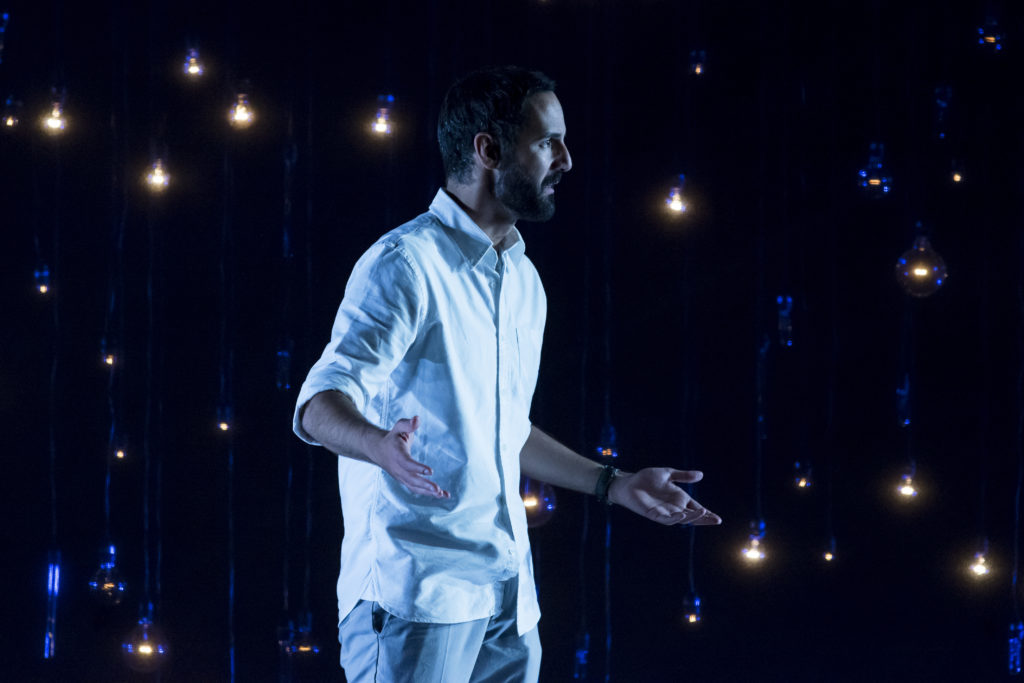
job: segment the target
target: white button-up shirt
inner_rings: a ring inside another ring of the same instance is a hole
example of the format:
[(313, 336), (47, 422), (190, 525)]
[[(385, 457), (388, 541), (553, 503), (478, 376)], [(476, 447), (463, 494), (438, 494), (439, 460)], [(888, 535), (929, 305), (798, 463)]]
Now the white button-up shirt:
[(518, 575), (517, 630), (523, 634), (535, 626), (539, 617), (524, 506), (519, 491), (521, 450), (530, 432), (529, 411), (537, 377), (546, 312), (546, 296), (516, 228), (496, 250), (487, 236), (444, 190), (439, 190), (428, 212), (384, 235), (358, 260), (346, 288), (327, 347), (310, 372), (298, 396), (293, 430), (306, 442), (317, 444), (300, 425), (301, 408), (316, 394), (329, 389), (345, 393), (370, 423), (389, 430), (399, 418), (421, 417), (412, 445), (412, 457), (432, 467), (432, 480), (452, 494), (449, 500), (414, 494), (376, 465), (345, 457), (338, 458), (338, 470), (344, 526), (338, 593), (340, 619), (344, 618), (360, 598), (379, 602), (390, 613), (413, 622), (458, 623), (495, 615), (502, 601), (499, 583)]

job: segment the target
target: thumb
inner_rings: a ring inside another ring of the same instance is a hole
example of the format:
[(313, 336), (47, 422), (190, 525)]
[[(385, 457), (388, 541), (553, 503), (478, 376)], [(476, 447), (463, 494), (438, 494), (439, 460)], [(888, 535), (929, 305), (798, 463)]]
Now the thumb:
[(415, 431), (419, 425), (419, 419), (417, 415), (410, 419), (406, 418), (398, 420), (393, 426), (392, 431), (398, 433), (410, 433)]
[(692, 483), (698, 482), (703, 479), (703, 474), (701, 471), (691, 470), (672, 470), (669, 477), (672, 482)]

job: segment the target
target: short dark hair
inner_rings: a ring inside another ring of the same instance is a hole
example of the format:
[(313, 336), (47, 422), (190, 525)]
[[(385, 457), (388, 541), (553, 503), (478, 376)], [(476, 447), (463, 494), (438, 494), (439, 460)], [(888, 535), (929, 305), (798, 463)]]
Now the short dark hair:
[(515, 66), (485, 67), (473, 72), (456, 81), (447, 92), (441, 106), (438, 124), (438, 137), (446, 178), (464, 182), (469, 179), (474, 151), (473, 140), (477, 133), (490, 133), (498, 142), (500, 151), (503, 155), (513, 150), (525, 118), (525, 103), (529, 97), (539, 92), (554, 92), (555, 82), (544, 74)]

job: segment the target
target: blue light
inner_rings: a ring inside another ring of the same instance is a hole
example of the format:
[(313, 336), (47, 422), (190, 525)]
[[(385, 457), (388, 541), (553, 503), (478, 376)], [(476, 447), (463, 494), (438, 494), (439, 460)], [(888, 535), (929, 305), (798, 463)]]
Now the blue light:
[(279, 390), (286, 391), (291, 389), (290, 374), (291, 376), (291, 352), (286, 348), (277, 351), (276, 356), (276, 385)]
[(61, 557), (60, 551), (50, 551), (49, 556), (47, 583), (47, 610), (46, 629), (44, 641), (44, 659), (51, 659), (55, 656), (56, 634), (56, 623), (59, 591), (60, 587)]
[(896, 389), (897, 405), (897, 421), (900, 427), (908, 427), (911, 423), (910, 388), (911, 390), (909, 373), (905, 373), (903, 384)]
[(51, 288), (51, 278), (50, 271), (47, 265), (43, 264), (34, 271), (34, 282), (36, 290), (41, 294), (47, 294)]
[(1021, 657), (1022, 645), (1022, 640), (1024, 640), (1024, 622), (1018, 621), (1009, 625), (1008, 654), (1008, 672), (1012, 675), (1016, 675), (1022, 673), (1022, 661)]
[(585, 632), (577, 637), (574, 662), (573, 677), (574, 680), (586, 680), (589, 657), (590, 635)]
[(945, 139), (949, 112), (953, 92), (951, 87), (947, 85), (935, 87), (936, 125), (937, 135), (939, 139)]
[(793, 323), (792, 319), (793, 301), (793, 297), (780, 295), (776, 299), (778, 310), (778, 332), (780, 345), (787, 348), (793, 346)]

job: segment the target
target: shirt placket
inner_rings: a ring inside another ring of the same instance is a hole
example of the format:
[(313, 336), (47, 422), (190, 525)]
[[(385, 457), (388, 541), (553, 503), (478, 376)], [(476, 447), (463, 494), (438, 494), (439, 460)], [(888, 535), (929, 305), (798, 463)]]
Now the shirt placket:
[(505, 557), (507, 571), (513, 575), (518, 569), (518, 561), (515, 546), (514, 530), (508, 510), (509, 506), (510, 487), (514, 484), (518, 496), (518, 482), (509, 482), (509, 469), (504, 465), (510, 456), (511, 443), (509, 435), (509, 427), (512, 423), (512, 417), (509, 413), (514, 385), (517, 360), (516, 355), (515, 332), (510, 320), (507, 296), (507, 289), (504, 285), (506, 280), (507, 264), (505, 254), (499, 254), (495, 266), (495, 300), (494, 321), (496, 333), (498, 362), (497, 367), (496, 415), (497, 419), (497, 455), (496, 459), (504, 500), (503, 510), (504, 514), (503, 522), (510, 535), (506, 542)]

